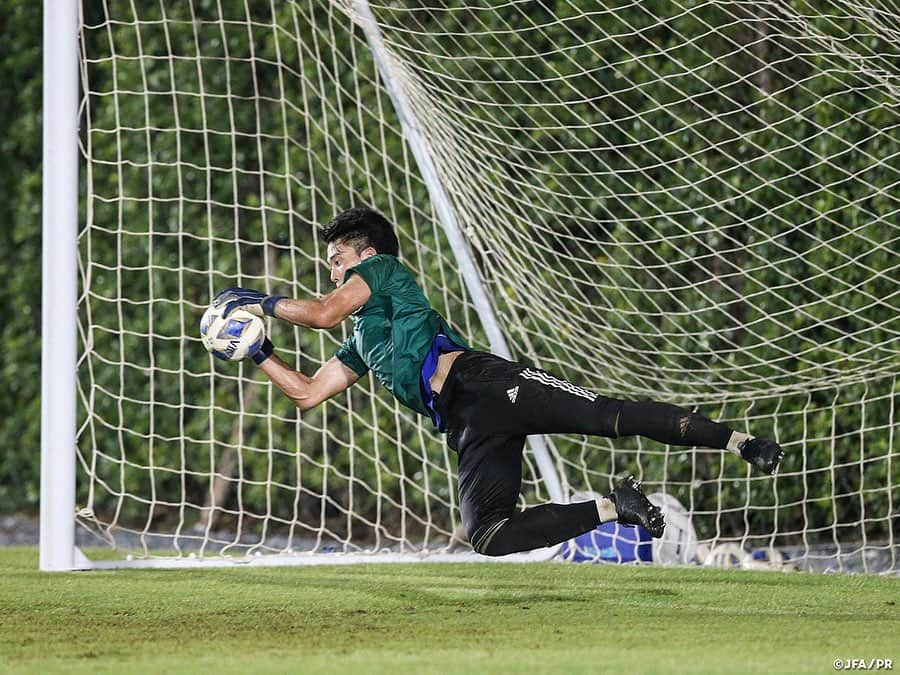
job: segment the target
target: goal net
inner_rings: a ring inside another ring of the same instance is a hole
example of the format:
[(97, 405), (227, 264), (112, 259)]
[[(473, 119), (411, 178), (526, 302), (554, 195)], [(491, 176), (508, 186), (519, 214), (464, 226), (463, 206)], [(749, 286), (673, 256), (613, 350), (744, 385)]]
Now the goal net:
[[(900, 475), (898, 448), (898, 187), (900, 183), (900, 11), (881, 2), (455, 2), (268, 1), (138, 3), (82, 0), (80, 33), (83, 210), (80, 225), (78, 523), (138, 558), (277, 556), (390, 552), (434, 555), (469, 550), (458, 528), (454, 456), (427, 421), (402, 408), (370, 376), (319, 408), (301, 414), (252, 365), (215, 362), (199, 344), (198, 319), (214, 292), (235, 284), (302, 298), (331, 289), (318, 227), (350, 205), (374, 205), (398, 225), (402, 257), (436, 308), (477, 347), (489, 348), (482, 320), (431, 199), (435, 194), (407, 140), (420, 137), (514, 356), (613, 397), (664, 399), (782, 443), (787, 455), (776, 478), (757, 476), (741, 460), (718, 451), (670, 447), (638, 439), (550, 438), (551, 463), (565, 494), (608, 491), (613, 476), (628, 471), (685, 506), (702, 544), (779, 549), (805, 567), (896, 572)], [(349, 326), (318, 332), (269, 321), (278, 355), (308, 375), (334, 354)], [(529, 452), (524, 465), (522, 505), (548, 501), (547, 480)]]

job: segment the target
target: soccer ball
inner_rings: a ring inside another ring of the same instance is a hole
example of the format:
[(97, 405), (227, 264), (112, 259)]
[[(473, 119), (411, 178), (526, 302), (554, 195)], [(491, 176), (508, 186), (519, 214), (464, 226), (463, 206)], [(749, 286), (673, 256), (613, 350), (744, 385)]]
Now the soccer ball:
[(754, 550), (745, 560), (743, 568), (750, 569), (793, 571), (798, 569), (797, 565), (791, 561), (788, 555), (777, 549), (772, 547), (768, 548), (762, 548)]
[(237, 361), (251, 356), (259, 350), (265, 338), (265, 327), (262, 319), (244, 310), (236, 309), (227, 317), (223, 316), (224, 307), (210, 306), (202, 316), (200, 324), (201, 341), (206, 350), (221, 360)]
[(738, 543), (724, 543), (719, 544), (712, 548), (703, 562), (704, 566), (722, 568), (741, 568), (745, 566), (750, 556)]

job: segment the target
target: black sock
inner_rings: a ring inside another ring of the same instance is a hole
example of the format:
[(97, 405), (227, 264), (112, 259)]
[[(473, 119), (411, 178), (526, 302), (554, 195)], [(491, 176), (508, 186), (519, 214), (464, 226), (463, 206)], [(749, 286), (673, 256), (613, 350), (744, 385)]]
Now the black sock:
[(726, 449), (732, 431), (730, 427), (713, 421), (701, 415), (671, 404), (648, 401), (644, 402), (633, 402), (625, 401), (622, 405), (617, 425), (618, 436), (640, 435), (662, 443), (680, 446), (701, 446), (711, 448)]

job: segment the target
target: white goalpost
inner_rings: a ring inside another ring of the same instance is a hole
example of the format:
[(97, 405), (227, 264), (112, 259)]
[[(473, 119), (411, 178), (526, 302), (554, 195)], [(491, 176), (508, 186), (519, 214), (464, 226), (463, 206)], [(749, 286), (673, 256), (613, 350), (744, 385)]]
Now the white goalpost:
[(43, 93), (44, 109), (43, 120), (42, 365), (40, 565), (41, 570), (72, 570), (75, 560), (74, 533), (76, 413), (77, 303), (78, 161), (78, 14), (76, 0), (47, 0), (44, 7), (44, 44), (55, 46), (45, 51)]
[[(199, 345), (198, 320), (214, 292), (235, 284), (302, 298), (331, 288), (318, 228), (340, 210), (365, 203), (397, 223), (401, 254), (434, 306), (476, 347), (540, 366), (611, 397), (666, 400), (782, 443), (787, 457), (775, 478), (754, 475), (742, 461), (716, 450), (664, 446), (650, 441), (562, 436), (528, 439), (521, 506), (608, 491), (615, 476), (627, 471), (684, 507), (681, 518), (695, 529), (702, 562), (779, 555), (801, 569), (898, 573), (900, 459), (896, 443), (900, 320), (900, 167), (897, 11), (881, 3), (679, 2), (384, 2), (363, 0), (132, 2), (120, 0), (45, 0), (41, 569), (476, 559), (459, 528), (454, 456), (428, 422), (405, 409), (369, 377), (319, 408), (301, 414), (250, 364), (218, 363)], [(271, 320), (266, 326), (281, 358), (308, 374), (333, 355), (348, 330), (303, 331)], [(77, 547), (118, 551), (85, 557)]]

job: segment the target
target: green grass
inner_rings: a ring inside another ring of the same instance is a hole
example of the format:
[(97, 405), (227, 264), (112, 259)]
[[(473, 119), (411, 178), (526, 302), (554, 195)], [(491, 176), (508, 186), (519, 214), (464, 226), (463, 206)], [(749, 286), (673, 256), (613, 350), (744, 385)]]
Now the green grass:
[(828, 673), (835, 658), (892, 658), (900, 669), (900, 578), (593, 565), (531, 564), (376, 565), (192, 570), (146, 570), (38, 573), (36, 549), (0, 549), (0, 672), (5, 673), (263, 672), (444, 673), (743, 672)]

